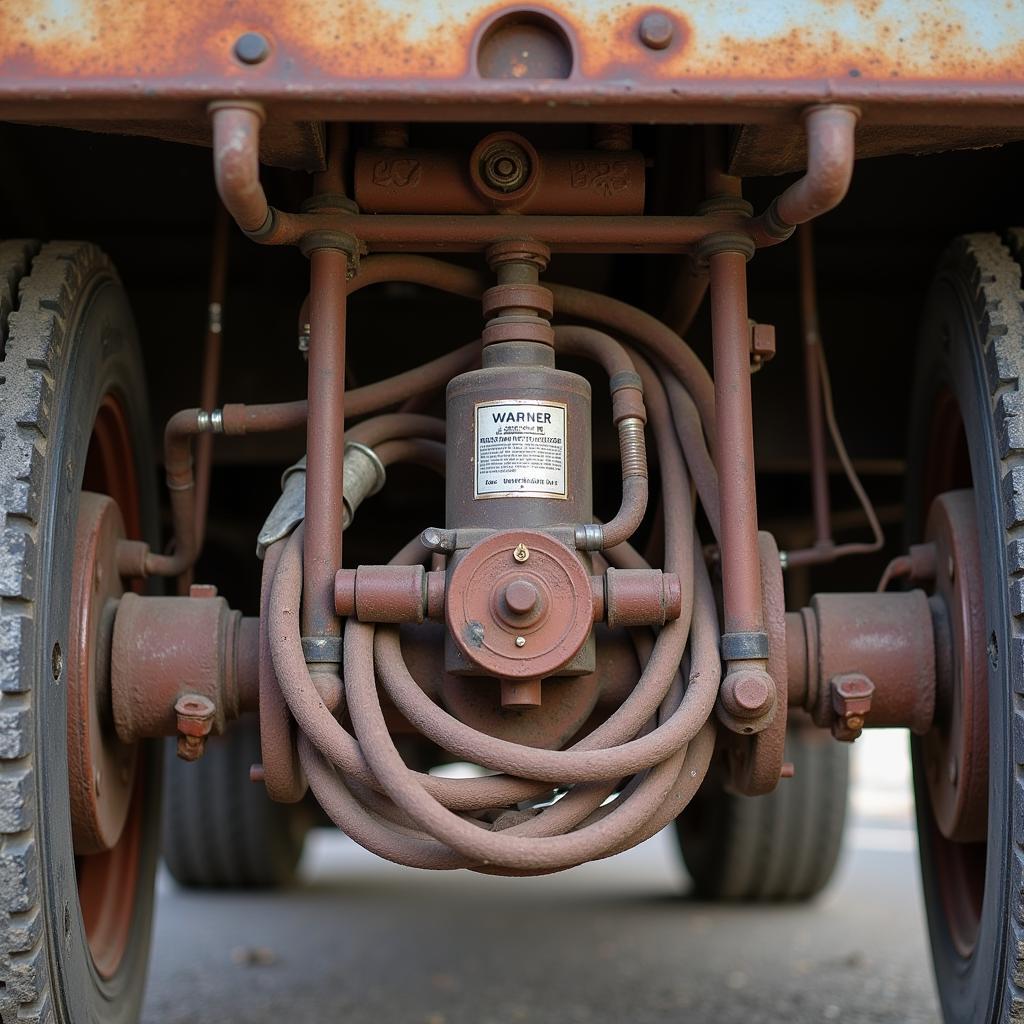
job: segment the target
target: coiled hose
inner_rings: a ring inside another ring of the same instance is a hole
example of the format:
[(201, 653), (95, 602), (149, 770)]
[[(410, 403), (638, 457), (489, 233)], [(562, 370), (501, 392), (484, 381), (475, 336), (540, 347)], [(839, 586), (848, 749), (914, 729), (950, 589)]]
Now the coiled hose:
[[(557, 312), (607, 328), (636, 346), (627, 350), (597, 329), (570, 327), (556, 329), (556, 351), (593, 358), (609, 369), (623, 360), (643, 378), (647, 413), (661, 471), (666, 571), (678, 573), (684, 597), (681, 616), (658, 630), (632, 630), (642, 670), (628, 698), (592, 731), (564, 750), (540, 749), (492, 737), (464, 724), (435, 703), (413, 679), (403, 657), (397, 628), (347, 620), (343, 640), (343, 691), (324, 698), (324, 683), (315, 684), (303, 656), (300, 622), (303, 530), (301, 526), (266, 559), (265, 611), (269, 648), (279, 690), (298, 728), (298, 756), (311, 790), (336, 825), (362, 846), (388, 860), (413, 867), (521, 875), (548, 873), (627, 850), (658, 832), (681, 812), (704, 780), (716, 741), (712, 716), (720, 678), (718, 614), (694, 522), (694, 488), (716, 533), (718, 524), (717, 478), (708, 452), (714, 397), (708, 374), (684, 342), (662, 323), (624, 304), (593, 293), (554, 286)], [(483, 766), (497, 774), (466, 779), (436, 777), (409, 769), (400, 755), (385, 723), (381, 691), (421, 734), (455, 757)], [(423, 257), (383, 256), (368, 260), (352, 287), (381, 280), (410, 281), (469, 296), (480, 294), (486, 283), (480, 274)], [(416, 457), (439, 442), (438, 422), (422, 416), (391, 414), (366, 420), (356, 428), (363, 442), (390, 444), (389, 458)], [(356, 407), (367, 413), (401, 401), (417, 391), (416, 381), (440, 379), (435, 362), (365, 390), (375, 398)], [(648, 563), (624, 540), (603, 552), (611, 565), (640, 568)], [(445, 373), (456, 363), (474, 364), (470, 346), (443, 358)], [(426, 553), (411, 543), (395, 560), (416, 561)], [(341, 723), (341, 702), (352, 724), (351, 732)]]

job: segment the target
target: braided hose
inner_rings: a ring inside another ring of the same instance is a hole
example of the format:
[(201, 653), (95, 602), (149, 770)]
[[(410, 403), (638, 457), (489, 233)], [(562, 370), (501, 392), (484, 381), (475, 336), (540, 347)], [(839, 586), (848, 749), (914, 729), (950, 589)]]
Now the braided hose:
[[(720, 681), (718, 612), (694, 523), (690, 462), (697, 468), (697, 490), (717, 521), (717, 486), (707, 448), (707, 393), (702, 383), (696, 404), (678, 370), (694, 380), (696, 359), (677, 335), (674, 352), (666, 352), (662, 324), (650, 343), (643, 319), (630, 337), (656, 359), (651, 363), (590, 328), (558, 328), (555, 347), (597, 359), (612, 373), (625, 365), (643, 378), (645, 404), (661, 471), (665, 532), (665, 570), (679, 575), (683, 596), (682, 615), (656, 631), (634, 630), (634, 641), (643, 667), (630, 695), (595, 728), (565, 749), (542, 749), (500, 739), (470, 727), (436, 704), (412, 677), (403, 656), (397, 627), (347, 620), (343, 640), (343, 707), (330, 708), (314, 683), (303, 655), (300, 621), (303, 528), (297, 529), (268, 563), (272, 576), (266, 610), (268, 643), (280, 692), (299, 730), (298, 756), (312, 791), (333, 822), (360, 845), (386, 859), (412, 867), (521, 875), (550, 873), (630, 849), (661, 830), (681, 812), (704, 780), (716, 740), (712, 715)], [(384, 696), (417, 731), (457, 759), (473, 762), (496, 774), (466, 779), (436, 777), (409, 769), (393, 743), (381, 704)], [(357, 428), (364, 443), (389, 442), (393, 459), (421, 456), (425, 445), (438, 445), (438, 428), (426, 417), (394, 414), (365, 421)], [(642, 420), (624, 419), (620, 425), (625, 483), (646, 466)], [(404, 259), (403, 271), (444, 288), (448, 267), (436, 261)], [(618, 532), (605, 555), (613, 565), (647, 565)], [(595, 295), (587, 316), (596, 323), (610, 301)], [(395, 561), (418, 561), (425, 552), (408, 544)], [(469, 291), (464, 271), (452, 270), (458, 291)], [(610, 307), (618, 330), (622, 319), (621, 303)], [(340, 720), (343, 709), (351, 722), (351, 732)]]

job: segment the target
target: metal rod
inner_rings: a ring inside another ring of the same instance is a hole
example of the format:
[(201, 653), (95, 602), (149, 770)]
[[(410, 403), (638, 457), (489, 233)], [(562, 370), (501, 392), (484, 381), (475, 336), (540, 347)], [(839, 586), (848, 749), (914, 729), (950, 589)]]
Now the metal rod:
[(807, 421), (815, 544), (828, 546), (832, 541), (828, 476), (818, 348), (821, 342), (817, 308), (812, 226), (808, 223), (802, 226), (798, 233), (800, 269), (800, 292)]
[(338, 249), (324, 248), (311, 252), (310, 323), (310, 343), (308, 369), (308, 402), (305, 542), (303, 552), (302, 631), (306, 636), (337, 636), (341, 628), (333, 606), (333, 581), (342, 559), (345, 341), (348, 255)]
[(750, 371), (750, 350), (746, 284), (746, 254), (726, 249), (710, 256), (710, 291), (714, 364), (716, 441), (715, 462), (718, 469), (721, 499), (721, 552), (725, 633), (764, 632), (758, 539)]
[[(204, 345), (200, 393), (200, 408), (211, 412), (216, 405), (219, 386), (222, 349), (222, 312), (225, 298), (228, 258), (230, 218), (223, 203), (217, 202), (212, 243), (207, 315), (207, 326)], [(206, 531), (212, 463), (213, 435), (205, 432), (199, 436), (196, 443), (196, 522), (197, 550), (201, 551)]]
[(729, 213), (700, 216), (640, 216), (474, 215), (366, 215), (337, 212), (294, 213), (274, 210), (270, 229), (253, 236), (255, 241), (270, 245), (298, 244), (309, 232), (325, 230), (346, 233), (358, 238), (372, 252), (482, 252), (504, 237), (526, 238), (549, 245), (553, 251), (607, 253), (688, 252), (710, 234), (727, 231), (750, 234), (750, 219)]

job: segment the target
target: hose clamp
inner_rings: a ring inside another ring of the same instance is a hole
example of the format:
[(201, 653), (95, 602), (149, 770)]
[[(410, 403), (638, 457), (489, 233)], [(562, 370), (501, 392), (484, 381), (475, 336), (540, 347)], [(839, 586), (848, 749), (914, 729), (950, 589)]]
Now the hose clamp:
[(338, 636), (310, 636), (300, 638), (305, 662), (309, 664), (327, 664), (340, 665), (342, 660), (342, 638)]
[(753, 660), (766, 660), (769, 656), (769, 641), (768, 634), (763, 631), (745, 631), (722, 633), (720, 647), (722, 660), (727, 662)]

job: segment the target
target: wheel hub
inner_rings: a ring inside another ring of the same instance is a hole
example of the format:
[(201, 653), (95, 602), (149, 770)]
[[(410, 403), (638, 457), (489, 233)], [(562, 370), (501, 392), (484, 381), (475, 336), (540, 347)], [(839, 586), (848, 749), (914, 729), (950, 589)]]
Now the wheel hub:
[(978, 842), (986, 840), (988, 799), (988, 644), (986, 633), (982, 567), (974, 493), (968, 489), (941, 494), (931, 505), (926, 528), (927, 539), (936, 547), (936, 572), (932, 605), (939, 598), (945, 610), (946, 637), (937, 634), (937, 682), (935, 726), (923, 739), (923, 754), (932, 809), (938, 828), (946, 838), (958, 842)]
[(117, 567), (117, 543), (126, 536), (118, 503), (106, 496), (83, 491), (76, 529), (71, 604), (71, 640), (68, 656), (68, 766), (74, 848), (78, 857), (112, 850), (122, 834), (131, 804), (138, 753), (137, 746), (123, 744), (117, 738), (110, 710), (110, 671), (109, 654), (117, 602), (125, 591)]

